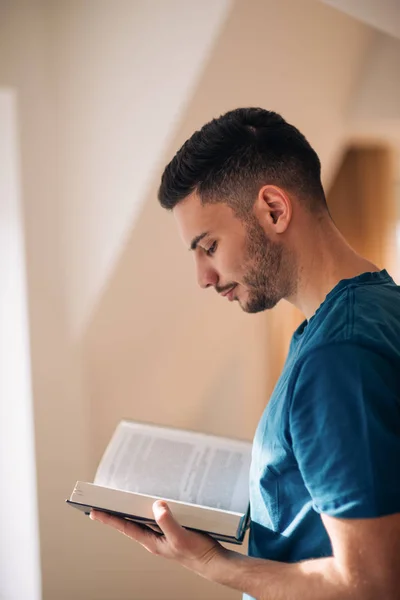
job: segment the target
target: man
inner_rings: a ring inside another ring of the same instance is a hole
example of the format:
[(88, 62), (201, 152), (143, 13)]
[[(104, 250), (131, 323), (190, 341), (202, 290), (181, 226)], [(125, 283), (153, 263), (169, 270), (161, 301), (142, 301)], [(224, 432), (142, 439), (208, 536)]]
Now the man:
[[(306, 319), (294, 333), (284, 370), (258, 426), (254, 440), (250, 481), (251, 519), (249, 557), (224, 548), (208, 536), (188, 531), (176, 522), (163, 501), (154, 504), (154, 517), (165, 535), (101, 513), (92, 513), (92, 517), (112, 526), (139, 542), (151, 552), (173, 559), (210, 580), (229, 586), (259, 600), (370, 599), (394, 600), (400, 598), (400, 289), (387, 273), (358, 254), (348, 245), (331, 220), (320, 179), (320, 160), (303, 135), (276, 113), (257, 108), (233, 110), (207, 124), (186, 142), (164, 171), (158, 197), (163, 207), (172, 210), (185, 245), (193, 251), (200, 287), (211, 287), (230, 300), (236, 300), (244, 311), (251, 313), (271, 308), (284, 298), (302, 310)], [(376, 219), (379, 215), (379, 193), (378, 189)]]

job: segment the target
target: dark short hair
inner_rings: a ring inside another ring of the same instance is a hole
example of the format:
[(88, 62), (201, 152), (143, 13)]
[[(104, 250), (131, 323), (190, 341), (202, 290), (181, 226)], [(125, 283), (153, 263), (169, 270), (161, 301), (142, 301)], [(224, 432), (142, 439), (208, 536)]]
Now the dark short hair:
[(197, 131), (185, 142), (165, 169), (162, 176), (158, 197), (161, 206), (170, 210), (194, 191), (199, 195), (201, 202), (225, 202), (231, 206), (239, 216), (245, 216), (253, 205), (260, 187), (266, 184), (275, 185), (295, 194), (309, 209), (315, 211), (327, 208), (324, 192), (321, 182), (321, 166), (318, 156), (305, 137), (298, 129), (288, 123), (277, 113), (260, 108), (238, 108), (210, 121)]

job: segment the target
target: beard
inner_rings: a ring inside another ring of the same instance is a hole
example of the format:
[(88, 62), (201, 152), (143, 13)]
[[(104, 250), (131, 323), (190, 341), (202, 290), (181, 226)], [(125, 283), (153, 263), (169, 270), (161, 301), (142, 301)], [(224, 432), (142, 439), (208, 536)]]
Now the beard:
[(283, 298), (293, 291), (294, 279), (289, 276), (291, 271), (283, 245), (271, 241), (267, 236), (255, 217), (251, 216), (250, 220), (245, 223), (247, 230), (244, 265), (245, 274), (243, 281), (249, 292), (247, 303), (241, 306), (246, 313), (256, 313), (272, 308)]

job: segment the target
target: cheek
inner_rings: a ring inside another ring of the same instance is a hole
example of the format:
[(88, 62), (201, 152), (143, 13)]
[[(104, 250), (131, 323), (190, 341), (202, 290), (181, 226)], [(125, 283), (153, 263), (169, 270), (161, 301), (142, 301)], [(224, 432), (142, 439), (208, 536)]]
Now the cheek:
[(221, 278), (224, 283), (232, 282), (241, 283), (246, 273), (246, 260), (243, 241), (236, 238), (235, 240), (223, 241), (220, 248), (215, 257), (215, 266), (218, 271)]
[(241, 283), (245, 274), (245, 270), (243, 262), (237, 257), (233, 261), (232, 256), (230, 259), (228, 258), (222, 261), (218, 266), (221, 277), (226, 281), (231, 281)]
[(247, 263), (245, 253), (241, 251), (242, 252), (236, 252), (232, 258), (231, 265), (231, 270), (237, 277), (241, 279), (246, 274), (247, 268)]

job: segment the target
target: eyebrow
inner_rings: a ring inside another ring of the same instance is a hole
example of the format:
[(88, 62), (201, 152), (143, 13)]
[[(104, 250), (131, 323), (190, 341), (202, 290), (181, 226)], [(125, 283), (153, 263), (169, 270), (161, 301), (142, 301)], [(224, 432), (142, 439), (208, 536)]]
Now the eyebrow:
[(192, 242), (191, 242), (189, 250), (194, 251), (197, 247), (198, 243), (205, 237), (210, 234), (208, 233), (210, 232), (204, 232), (199, 235), (193, 238)]

